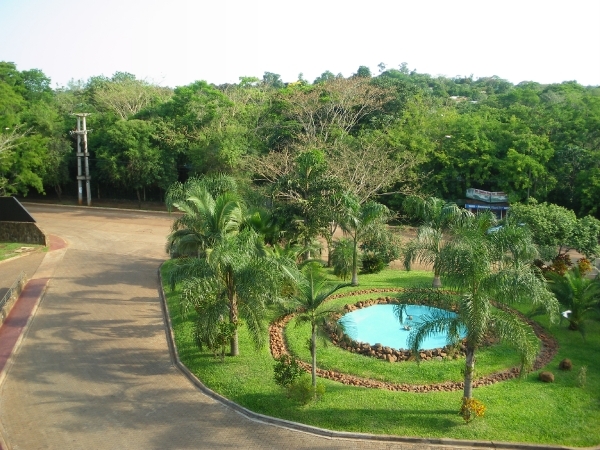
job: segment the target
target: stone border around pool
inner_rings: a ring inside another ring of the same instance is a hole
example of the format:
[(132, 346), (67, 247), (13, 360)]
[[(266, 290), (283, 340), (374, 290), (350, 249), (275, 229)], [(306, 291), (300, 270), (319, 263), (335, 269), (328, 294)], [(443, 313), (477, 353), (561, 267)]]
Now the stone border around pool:
[[(384, 382), (329, 370), (317, 369), (317, 376), (353, 386), (404, 392), (416, 392), (420, 393), (463, 390), (464, 382), (449, 382), (421, 385)], [(546, 331), (542, 326), (515, 310), (511, 310), (530, 326), (542, 343), (542, 347), (533, 365), (533, 370), (537, 370), (548, 364), (556, 354), (559, 348), (557, 340)], [(269, 328), (270, 348), (272, 356), (276, 358), (289, 353), (284, 336), (284, 329), (288, 322), (293, 318), (295, 314), (289, 314), (273, 322)], [(490, 374), (473, 380), (473, 387), (480, 387), (515, 378), (521, 374), (517, 366), (512, 368)], [(379, 294), (406, 291), (403, 289), (370, 289), (335, 295), (330, 298), (332, 299), (369, 294)], [(390, 303), (386, 297), (370, 300), (364, 300), (354, 305), (362, 304), (369, 306), (380, 303)], [(311, 365), (302, 361), (297, 362), (307, 371), (311, 371)], [(494, 306), (508, 310), (506, 306), (496, 305)]]

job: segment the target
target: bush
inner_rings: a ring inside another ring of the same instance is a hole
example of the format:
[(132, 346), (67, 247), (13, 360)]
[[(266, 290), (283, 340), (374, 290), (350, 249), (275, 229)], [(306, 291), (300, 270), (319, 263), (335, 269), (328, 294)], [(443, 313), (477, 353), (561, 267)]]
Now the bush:
[(299, 365), (296, 359), (292, 356), (285, 354), (277, 358), (274, 367), (274, 378), (276, 383), (284, 388), (288, 388), (301, 376), (304, 371)]
[(311, 401), (320, 399), (325, 394), (325, 385), (318, 380), (316, 388), (313, 388), (311, 375), (305, 374), (299, 378), (289, 386), (288, 391), (289, 397), (304, 405), (310, 403)]
[(387, 264), (378, 256), (374, 254), (368, 254), (362, 257), (362, 266), (361, 273), (366, 274), (371, 274), (380, 272), (385, 268)]
[(591, 272), (593, 268), (593, 266), (590, 260), (584, 257), (577, 262), (577, 265), (579, 268), (580, 273), (584, 276)]
[[(338, 241), (334, 242), (331, 260), (334, 274), (345, 281), (352, 273), (353, 247), (353, 241), (347, 238), (343, 238)], [(360, 255), (358, 255), (359, 260), (360, 262)]]
[(365, 239), (362, 243), (360, 247), (364, 254), (362, 260), (362, 273), (368, 274), (371, 273), (378, 273), (382, 270), (392, 261), (400, 258), (400, 242), (399, 237), (386, 228), (378, 229)]

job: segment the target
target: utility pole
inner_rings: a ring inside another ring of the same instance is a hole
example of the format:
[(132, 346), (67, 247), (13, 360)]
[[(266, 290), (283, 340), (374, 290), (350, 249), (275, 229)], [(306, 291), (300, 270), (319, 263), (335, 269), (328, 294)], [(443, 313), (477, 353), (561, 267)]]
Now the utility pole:
[[(78, 172), (77, 176), (78, 184), (78, 201), (79, 205), (82, 205), (82, 196), (83, 192), (82, 185), (82, 181), (85, 180), (86, 184), (87, 206), (91, 206), (91, 194), (89, 169), (87, 140), (86, 117), (90, 113), (76, 113), (77, 119), (77, 130), (74, 132), (70, 132), (77, 135), (77, 164)], [(85, 175), (82, 174), (82, 157), (84, 157), (84, 161)], [(81, 144), (83, 140), (83, 151), (82, 153)]]

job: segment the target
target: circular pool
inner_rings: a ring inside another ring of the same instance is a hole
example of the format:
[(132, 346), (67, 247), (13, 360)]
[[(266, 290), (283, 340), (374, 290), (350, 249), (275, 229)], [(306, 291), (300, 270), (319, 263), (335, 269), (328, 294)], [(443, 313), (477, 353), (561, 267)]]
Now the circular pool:
[[(345, 334), (355, 341), (373, 345), (378, 344), (397, 349), (409, 349), (407, 341), (411, 332), (421, 320), (421, 316), (429, 316), (433, 313), (441, 311), (437, 308), (419, 305), (406, 305), (404, 323), (400, 323), (394, 311), (394, 305), (388, 304), (379, 304), (356, 310), (345, 314), (338, 322), (343, 325)], [(448, 344), (447, 337), (445, 333), (439, 333), (430, 336), (423, 341), (420, 348), (425, 350), (444, 347)], [(446, 314), (455, 314), (450, 311)]]

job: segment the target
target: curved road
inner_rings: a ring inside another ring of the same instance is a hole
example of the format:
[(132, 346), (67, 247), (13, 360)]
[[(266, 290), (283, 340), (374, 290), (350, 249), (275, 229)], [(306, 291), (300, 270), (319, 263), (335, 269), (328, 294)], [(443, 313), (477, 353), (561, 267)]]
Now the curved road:
[(172, 219), (167, 214), (28, 205), (29, 210), (46, 233), (61, 236), (69, 245), (53, 257), (59, 260), (45, 295), (16, 353), (0, 390), (0, 417), (3, 435), (10, 448), (17, 450), (47, 449), (349, 449), (401, 448), (406, 449), (443, 449), (442, 445), (340, 439), (318, 436), (250, 420), (203, 394), (174, 367), (170, 359), (157, 289), (157, 269), (165, 257), (164, 244)]

